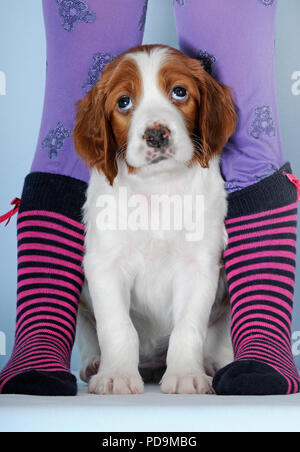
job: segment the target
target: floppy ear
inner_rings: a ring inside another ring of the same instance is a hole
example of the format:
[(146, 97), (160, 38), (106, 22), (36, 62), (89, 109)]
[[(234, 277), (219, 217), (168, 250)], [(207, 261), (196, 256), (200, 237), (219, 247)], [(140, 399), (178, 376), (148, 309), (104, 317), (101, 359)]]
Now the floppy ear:
[(200, 139), (201, 145), (200, 165), (204, 167), (209, 167), (209, 162), (211, 158), (221, 153), (228, 140), (235, 130), (237, 120), (237, 116), (234, 104), (233, 95), (231, 89), (223, 84), (217, 81), (203, 69), (197, 60), (193, 61), (193, 73), (197, 81), (200, 97), (200, 104), (198, 120), (198, 129), (196, 132)]
[(116, 151), (117, 147), (114, 138), (110, 122), (105, 113), (105, 103), (106, 99), (104, 87), (104, 83), (101, 79), (96, 86), (80, 101), (77, 104), (77, 113), (73, 135), (74, 145), (77, 153), (83, 160), (89, 168), (96, 168), (104, 173), (111, 185), (118, 172), (116, 160)]

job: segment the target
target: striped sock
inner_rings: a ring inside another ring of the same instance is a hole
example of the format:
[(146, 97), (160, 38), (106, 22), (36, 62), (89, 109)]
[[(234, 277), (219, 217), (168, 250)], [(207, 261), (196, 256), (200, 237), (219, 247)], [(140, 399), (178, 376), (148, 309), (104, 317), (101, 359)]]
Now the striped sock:
[[(289, 394), (299, 392), (300, 384), (299, 375), (294, 363), (291, 348), (291, 335), (296, 258), (297, 208), (297, 196), (296, 189), (283, 174), (282, 170), (254, 186), (239, 192), (229, 199), (229, 217), (226, 223), (228, 235), (228, 247), (224, 254), (225, 266), (228, 282), (232, 314), (231, 328), (235, 359), (234, 363), (220, 370), (214, 378), (214, 387), (217, 393), (223, 395), (256, 395)], [(289, 166), (284, 168), (290, 172)]]
[(0, 393), (11, 393), (41, 395), (75, 395), (77, 391), (76, 379), (70, 372), (70, 360), (75, 334), (78, 304), (84, 277), (81, 264), (84, 250), (84, 228), (80, 221), (80, 211), (84, 198), (85, 183), (66, 177), (39, 173), (33, 173), (26, 178), (18, 219), (18, 272), (17, 313), (15, 343), (11, 359), (0, 374)]

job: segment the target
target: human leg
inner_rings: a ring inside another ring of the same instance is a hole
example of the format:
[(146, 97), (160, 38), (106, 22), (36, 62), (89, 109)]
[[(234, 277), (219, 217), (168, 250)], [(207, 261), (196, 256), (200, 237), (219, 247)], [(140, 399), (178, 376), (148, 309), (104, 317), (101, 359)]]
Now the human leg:
[(241, 4), (240, 0), (181, 0), (175, 1), (175, 8), (181, 49), (191, 56), (198, 57), (212, 75), (233, 88), (239, 117), (238, 128), (225, 147), (222, 159), (222, 169), (228, 194), (228, 216), (226, 225), (229, 236), (228, 247), (224, 256), (232, 309), (232, 337), (236, 361), (217, 374), (214, 381), (215, 391), (220, 394), (285, 394), (299, 391), (299, 377), (291, 352), (291, 328), (296, 254), (297, 191), (284, 174), (291, 171), (285, 163), (280, 137), (274, 78), (274, 34), (277, 0), (250, 0)]
[(0, 393), (17, 393), (41, 395), (76, 395), (76, 379), (70, 372), (70, 359), (75, 333), (78, 303), (83, 281), (82, 262), (84, 238), (84, 228), (81, 223), (81, 209), (84, 202), (89, 173), (75, 153), (72, 141), (72, 133), (75, 116), (75, 102), (81, 98), (91, 89), (98, 79), (104, 66), (114, 57), (131, 46), (141, 44), (147, 5), (146, 0), (134, 0), (126, 3), (121, 0), (70, 0), (43, 1), (47, 41), (47, 75), (44, 110), (37, 148), (31, 171), (25, 181), (18, 219), (18, 277), (17, 316), (15, 344), (11, 359), (0, 374)]

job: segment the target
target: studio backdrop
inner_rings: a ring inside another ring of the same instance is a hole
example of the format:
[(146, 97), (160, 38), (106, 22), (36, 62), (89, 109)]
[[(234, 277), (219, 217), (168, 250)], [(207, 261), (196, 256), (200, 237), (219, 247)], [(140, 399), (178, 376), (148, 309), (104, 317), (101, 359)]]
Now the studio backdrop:
[[(46, 49), (41, 0), (0, 0), (0, 215), (8, 210), (10, 201), (16, 196), (20, 197), (24, 179), (30, 168), (37, 141), (42, 113), (46, 67)], [(300, 29), (300, 0), (279, 0), (276, 35), (276, 78), (282, 138), (287, 158), (292, 164), (294, 174), (300, 178)], [(0, 369), (4, 366), (10, 355), (13, 345), (15, 321), (17, 251), (16, 246), (16, 220), (13, 219), (7, 228), (0, 226), (0, 248), (1, 252), (0, 269)], [(173, 11), (173, 0), (149, 0), (144, 43), (162, 43), (178, 47)], [(293, 330), (293, 351), (298, 369), (300, 367), (300, 255), (298, 252), (298, 262)], [(76, 349), (73, 355), (72, 369), (78, 369), (79, 365)], [(245, 3), (250, 0), (240, 0)]]

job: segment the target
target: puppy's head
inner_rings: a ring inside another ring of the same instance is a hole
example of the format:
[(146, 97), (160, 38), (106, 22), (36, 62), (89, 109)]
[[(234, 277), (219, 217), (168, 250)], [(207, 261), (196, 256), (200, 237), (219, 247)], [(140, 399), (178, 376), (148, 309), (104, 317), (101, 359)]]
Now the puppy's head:
[(192, 166), (199, 163), (202, 167), (208, 167), (210, 159), (220, 154), (230, 136), (234, 132), (236, 121), (236, 114), (230, 89), (212, 78), (201, 66), (198, 61), (190, 58), (179, 51), (166, 46), (156, 45), (136, 47), (124, 53), (106, 66), (99, 81), (83, 100), (79, 101), (74, 134), (74, 142), (77, 152), (90, 168), (95, 167), (105, 174), (111, 185), (118, 172), (117, 159), (123, 159), (131, 173), (147, 168), (147, 172), (161, 170), (165, 171), (181, 165)]

